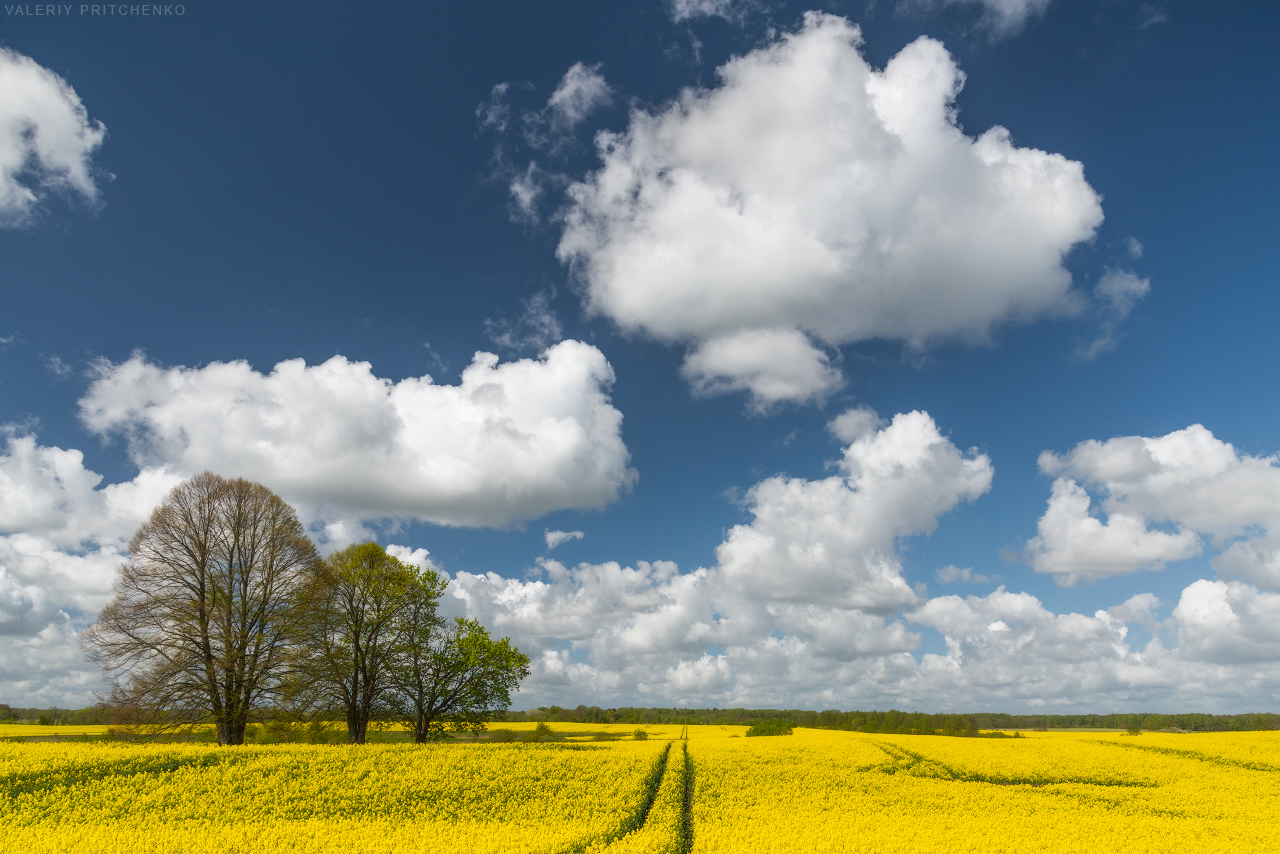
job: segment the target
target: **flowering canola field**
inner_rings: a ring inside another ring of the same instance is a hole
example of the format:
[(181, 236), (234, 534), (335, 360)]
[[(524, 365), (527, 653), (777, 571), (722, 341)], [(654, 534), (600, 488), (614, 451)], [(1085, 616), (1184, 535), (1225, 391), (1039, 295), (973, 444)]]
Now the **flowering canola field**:
[[(226, 852), (363, 852), (609, 854), (754, 854), (768, 852), (1274, 852), (1280, 846), (1280, 733), (1190, 735), (1034, 733), (1018, 740), (876, 735), (800, 729), (788, 737), (741, 738), (743, 727), (649, 726), (647, 740), (445, 745), (270, 745), (229, 749), (194, 745), (0, 744), (0, 852)], [(630, 736), (636, 726), (555, 724), (556, 733), (572, 737)]]
[(928, 736), (883, 736), (799, 730), (791, 737), (727, 740), (691, 748), (696, 771), (693, 806), (694, 852), (984, 852), (1280, 852), (1280, 732), (1201, 735), (1033, 734), (1021, 739), (981, 739)]

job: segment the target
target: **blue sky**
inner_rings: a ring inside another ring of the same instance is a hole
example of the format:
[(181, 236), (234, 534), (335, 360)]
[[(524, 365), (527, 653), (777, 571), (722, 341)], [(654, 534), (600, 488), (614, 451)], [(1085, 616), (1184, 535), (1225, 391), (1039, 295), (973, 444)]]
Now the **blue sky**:
[(131, 532), (174, 483), (204, 468), (261, 480), (295, 504), (323, 550), (368, 536), (452, 576), (446, 609), (478, 616), (536, 658), (518, 704), (734, 705), (963, 710), (1274, 710), (1280, 685), (1280, 494), (1277, 317), (1276, 10), (1266, 3), (992, 0), (808, 4), (733, 0), (659, 0), (633, 4), (186, 4), (165, 15), (42, 14), (30, 3), (0, 9), (0, 539), (0, 700), (85, 705), (99, 684), (75, 639), (105, 601)]

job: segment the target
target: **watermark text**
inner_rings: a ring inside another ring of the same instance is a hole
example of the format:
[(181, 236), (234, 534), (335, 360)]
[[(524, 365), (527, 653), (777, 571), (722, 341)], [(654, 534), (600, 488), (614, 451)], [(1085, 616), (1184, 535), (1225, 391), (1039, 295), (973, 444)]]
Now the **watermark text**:
[(4, 4), (5, 14), (12, 17), (91, 16), (162, 17), (185, 16), (185, 5), (178, 4)]

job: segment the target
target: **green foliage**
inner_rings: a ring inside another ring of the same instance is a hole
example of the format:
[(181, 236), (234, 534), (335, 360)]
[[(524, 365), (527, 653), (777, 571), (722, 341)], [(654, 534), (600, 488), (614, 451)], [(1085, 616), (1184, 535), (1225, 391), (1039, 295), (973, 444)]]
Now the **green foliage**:
[(554, 732), (545, 722), (539, 722), (533, 730), (527, 733), (521, 738), (522, 741), (530, 743), (536, 743), (552, 741), (556, 737)]
[(503, 728), (501, 729), (492, 729), (488, 731), (489, 740), (494, 743), (508, 743), (515, 742), (518, 737), (516, 731)]
[(638, 728), (633, 733), (633, 739), (638, 740), (647, 740), (649, 737), (649, 733), (646, 729)]
[(394, 718), (410, 726), (418, 743), (442, 739), (450, 732), (482, 733), (489, 721), (510, 706), (510, 694), (529, 673), (530, 659), (511, 644), (510, 638), (493, 639), (477, 620), (458, 618), (447, 624), (435, 618), (434, 602), (443, 589), (443, 581), (437, 589), (424, 579), (419, 595), (424, 603), (401, 627), (392, 678), (394, 690), (390, 700)]
[(768, 720), (755, 723), (749, 728), (745, 734), (746, 737), (778, 736), (791, 735), (793, 727), (784, 721), (778, 720)]
[(385, 716), (383, 700), (389, 689), (396, 636), (396, 622), (408, 605), (410, 592), (416, 578), (416, 568), (398, 561), (374, 541), (350, 545), (329, 555), (317, 569), (308, 592), (310, 619), (295, 670), (300, 679), (295, 680), (293, 696), (305, 698), (303, 703), (344, 710), (350, 742), (365, 743), (370, 722)]

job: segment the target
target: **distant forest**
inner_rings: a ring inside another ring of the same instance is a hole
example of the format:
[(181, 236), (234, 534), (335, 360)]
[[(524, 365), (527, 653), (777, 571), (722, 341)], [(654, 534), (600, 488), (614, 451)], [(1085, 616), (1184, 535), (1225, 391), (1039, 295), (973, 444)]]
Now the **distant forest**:
[[(509, 722), (532, 721), (585, 723), (751, 725), (767, 721), (782, 721), (792, 726), (889, 734), (975, 735), (984, 730), (1036, 730), (1070, 728), (1181, 730), (1193, 732), (1280, 730), (1280, 714), (1266, 713), (1219, 715), (1196, 713), (1172, 714), (1143, 713), (1020, 715), (997, 713), (949, 714), (891, 711), (824, 711), (759, 709), (605, 708), (581, 705), (571, 709), (554, 706), (506, 713), (501, 719)], [(91, 707), (77, 710), (21, 708), (0, 704), (0, 723), (23, 723), (39, 725), (88, 725), (113, 723), (112, 710), (104, 707)]]
[(984, 730), (1083, 728), (1160, 730), (1171, 729), (1195, 732), (1269, 730), (1280, 729), (1280, 714), (1258, 713), (1232, 715), (1131, 713), (1055, 715), (1016, 715), (997, 713), (949, 714), (891, 711), (825, 711), (757, 709), (603, 708), (580, 705), (572, 710), (553, 706), (506, 714), (507, 721), (556, 721), (589, 723), (750, 725), (766, 721), (784, 721), (792, 726), (891, 734), (975, 735)]

